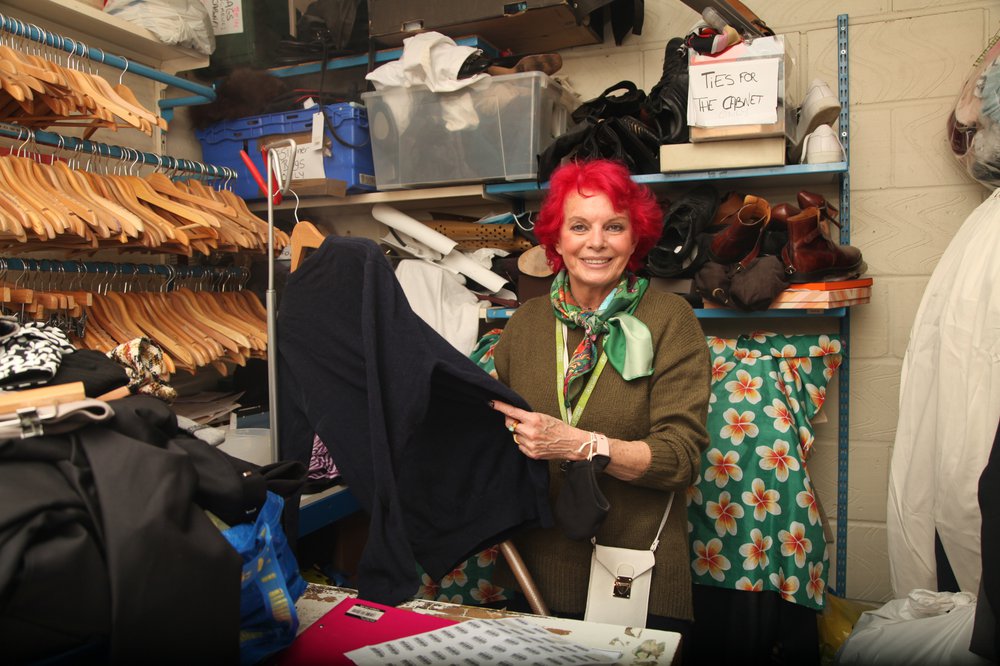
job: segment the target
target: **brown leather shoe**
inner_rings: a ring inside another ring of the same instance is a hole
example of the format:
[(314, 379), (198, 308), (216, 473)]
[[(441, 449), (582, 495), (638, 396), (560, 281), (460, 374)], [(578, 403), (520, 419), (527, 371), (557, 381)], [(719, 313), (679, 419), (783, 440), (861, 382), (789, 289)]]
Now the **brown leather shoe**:
[(808, 207), (800, 213), (787, 219), (789, 241), (780, 253), (791, 283), (802, 283), (816, 281), (831, 281), (851, 279), (866, 271), (867, 267), (858, 248), (847, 245), (837, 245), (822, 233), (821, 225), (822, 213), (817, 207)]
[(719, 206), (714, 217), (713, 221), (708, 230), (711, 231), (722, 231), (734, 221), (737, 214), (744, 204), (745, 195), (734, 191), (731, 191), (726, 194)]
[(709, 249), (709, 254), (714, 261), (725, 264), (738, 262), (759, 249), (761, 236), (770, 219), (770, 204), (762, 198), (751, 195), (746, 195), (742, 206), (728, 227), (716, 234)]
[(553, 75), (561, 69), (563, 63), (562, 56), (557, 53), (549, 53), (545, 54), (529, 55), (521, 58), (511, 66), (507, 67), (497, 64), (492, 65), (487, 68), (487, 72), (491, 75), (503, 75), (527, 72), (528, 71), (540, 71), (548, 75)]

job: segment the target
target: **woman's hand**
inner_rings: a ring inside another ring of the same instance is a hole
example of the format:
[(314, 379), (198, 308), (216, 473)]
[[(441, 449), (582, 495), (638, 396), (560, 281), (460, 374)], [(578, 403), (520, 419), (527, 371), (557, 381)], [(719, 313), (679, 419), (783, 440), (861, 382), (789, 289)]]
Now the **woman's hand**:
[(505, 424), (512, 433), (513, 440), (523, 454), (533, 459), (585, 460), (587, 456), (587, 447), (581, 446), (590, 439), (590, 433), (571, 426), (560, 420), (546, 414), (526, 411), (495, 399), (491, 407), (505, 415)]

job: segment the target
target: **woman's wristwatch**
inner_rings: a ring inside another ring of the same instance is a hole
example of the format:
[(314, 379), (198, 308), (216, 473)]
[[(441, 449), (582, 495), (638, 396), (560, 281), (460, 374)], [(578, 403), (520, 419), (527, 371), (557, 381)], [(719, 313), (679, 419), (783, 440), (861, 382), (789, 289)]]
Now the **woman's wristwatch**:
[(610, 458), (610, 445), (607, 436), (603, 434), (595, 432), (591, 434), (595, 442), (594, 455), (602, 455)]

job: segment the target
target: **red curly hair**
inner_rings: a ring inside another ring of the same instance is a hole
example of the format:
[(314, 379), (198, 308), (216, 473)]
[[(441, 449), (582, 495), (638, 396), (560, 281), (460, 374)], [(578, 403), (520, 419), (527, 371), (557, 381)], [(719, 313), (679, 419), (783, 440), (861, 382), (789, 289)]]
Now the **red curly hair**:
[(634, 183), (626, 166), (620, 162), (602, 159), (571, 162), (557, 168), (549, 180), (549, 192), (542, 205), (534, 226), (534, 233), (540, 244), (544, 246), (548, 263), (556, 273), (564, 267), (562, 258), (555, 249), (564, 219), (564, 202), (571, 192), (577, 192), (584, 196), (603, 194), (607, 196), (616, 211), (627, 213), (637, 245), (627, 264), (627, 270), (636, 271), (641, 267), (647, 254), (657, 243), (661, 235), (663, 224), (663, 213), (652, 192), (647, 187)]

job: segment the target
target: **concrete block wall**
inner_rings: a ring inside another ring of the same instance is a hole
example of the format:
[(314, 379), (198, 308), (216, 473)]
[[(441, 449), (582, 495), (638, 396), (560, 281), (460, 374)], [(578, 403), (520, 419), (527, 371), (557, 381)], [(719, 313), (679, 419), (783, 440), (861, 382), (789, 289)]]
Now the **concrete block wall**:
[[(876, 602), (891, 599), (885, 529), (888, 474), (896, 426), (900, 371), (913, 319), (929, 276), (957, 229), (989, 192), (965, 173), (949, 150), (944, 124), (975, 61), (996, 30), (1000, 14), (1000, 2), (948, 0), (774, 0), (749, 4), (777, 33), (784, 34), (795, 58), (789, 83), (791, 100), (814, 78), (824, 79), (836, 90), (836, 15), (849, 14), (852, 243), (862, 250), (875, 282), (872, 303), (852, 310), (851, 344), (847, 596)], [(564, 51), (563, 73), (583, 99), (590, 99), (618, 80), (631, 79), (647, 91), (659, 80), (666, 41), (689, 31), (699, 16), (680, 2), (647, 2), (643, 35), (629, 35), (620, 47), (611, 42)], [(836, 519), (837, 429), (835, 410), (829, 410), (830, 422), (817, 426), (818, 445), (809, 465), (828, 516)], [(835, 406), (836, 387), (831, 385), (829, 407)]]

